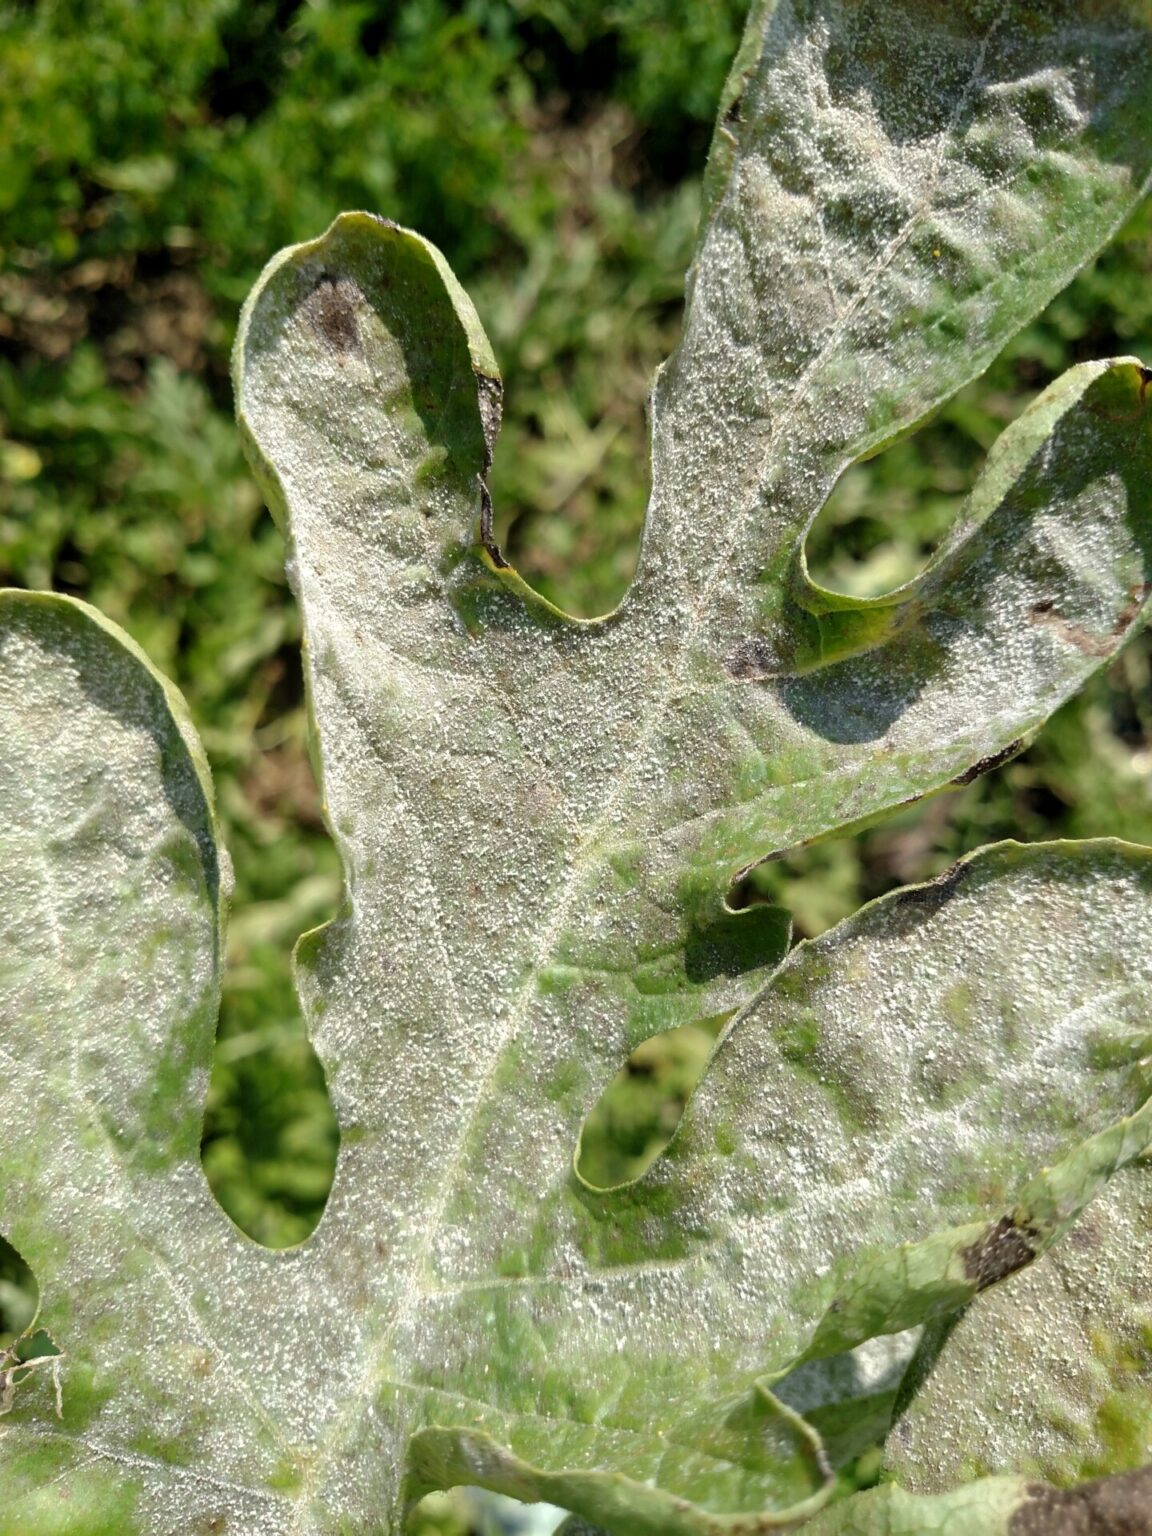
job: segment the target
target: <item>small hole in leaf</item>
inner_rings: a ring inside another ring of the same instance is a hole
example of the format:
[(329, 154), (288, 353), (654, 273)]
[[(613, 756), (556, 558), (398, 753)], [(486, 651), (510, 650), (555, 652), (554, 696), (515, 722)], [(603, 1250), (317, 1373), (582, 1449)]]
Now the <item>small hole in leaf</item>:
[(25, 1331), (35, 1317), (39, 1302), (39, 1291), (35, 1277), (21, 1254), (0, 1235), (0, 1349), (4, 1348)]
[(716, 1039), (730, 1014), (725, 1014), (672, 1029), (646, 1040), (634, 1051), (601, 1096), (583, 1124), (577, 1168), (580, 1177), (596, 1189), (610, 1189), (638, 1178), (670, 1142), (688, 1101), (703, 1072)]

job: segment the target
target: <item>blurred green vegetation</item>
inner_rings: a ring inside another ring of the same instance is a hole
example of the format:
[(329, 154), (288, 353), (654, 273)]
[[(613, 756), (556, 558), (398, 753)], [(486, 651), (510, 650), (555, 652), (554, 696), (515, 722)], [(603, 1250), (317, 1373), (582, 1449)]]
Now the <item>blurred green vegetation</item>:
[[(436, 240), (475, 299), (506, 377), (506, 415), (492, 480), (503, 546), (551, 599), (585, 615), (612, 607), (630, 578), (648, 481), (644, 403), (653, 370), (675, 343), (713, 109), (741, 28), (740, 0), (21, 0), (0, 0), (0, 542), (0, 583), (53, 588), (88, 598), (126, 627), (185, 692), (209, 750), (237, 882), (220, 1041), (205, 1125), (205, 1166), (221, 1200), (240, 1225), (272, 1245), (298, 1242), (315, 1225), (338, 1144), (320, 1070), (302, 1033), (287, 962), (295, 936), (334, 911), (339, 882), (305, 753), (297, 620), (283, 577), (281, 542), (246, 471), (231, 423), (228, 354), (240, 303), (265, 260), (282, 244), (316, 235), (342, 207), (376, 209)], [(763, 871), (757, 895), (790, 906), (800, 935), (814, 933), (893, 885), (930, 877), (962, 853), (993, 839), (1113, 834), (1152, 843), (1152, 647), (1143, 639), (1056, 717), (1028, 752), (997, 773), (910, 809), (858, 838), (831, 841)], [(882, 591), (913, 574), (933, 549), (997, 434), (1055, 374), (1079, 359), (1152, 349), (1152, 224), (1145, 210), (1005, 354), (920, 433), (845, 476), (809, 540), (813, 573), (846, 591)], [(716, 1028), (706, 1024), (638, 1052), (585, 1131), (582, 1168), (601, 1185), (635, 1176), (669, 1135), (710, 1047)], [(21, 1301), (0, 1262), (0, 1309), (14, 1325)], [(441, 1509), (437, 1530), (465, 1529)]]

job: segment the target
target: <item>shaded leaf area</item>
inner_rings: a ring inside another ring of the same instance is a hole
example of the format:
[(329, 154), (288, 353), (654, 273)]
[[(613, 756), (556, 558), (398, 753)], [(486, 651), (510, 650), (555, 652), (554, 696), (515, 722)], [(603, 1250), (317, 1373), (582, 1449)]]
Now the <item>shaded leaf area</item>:
[[(90, 609), (47, 596), (6, 598), (7, 946), (20, 1098), (6, 1108), (2, 1224), (41, 1278), (44, 1321), (69, 1359), (62, 1427), (50, 1418), (42, 1379), (26, 1382), (5, 1425), (11, 1519), (33, 1530), (66, 1504), (147, 1532), (190, 1518), (269, 1534), (399, 1525), (427, 1490), (466, 1482), (557, 1504), (622, 1533), (705, 1533), (747, 1517), (763, 1528), (816, 1513), (839, 1465), (882, 1438), (940, 1322), (1043, 1257), (1092, 1197), (1143, 1155), (1149, 1137), (1137, 1034), (1149, 955), (1148, 854), (1119, 845), (995, 850), (799, 949), (769, 982), (787, 940), (779, 912), (725, 901), (750, 863), (932, 792), (1007, 754), (1136, 630), (1149, 592), (1149, 451), (1143, 368), (1127, 358), (1072, 369), (996, 444), (958, 532), (919, 582), (877, 603), (851, 601), (806, 580), (805, 532), (844, 465), (911, 427), (987, 360), (1116, 226), (1148, 179), (1138, 115), (1152, 52), (1131, 14), (1056, 6), (900, 7), (756, 7), (721, 113), (682, 344), (656, 385), (653, 491), (637, 583), (605, 621), (575, 622), (528, 588), (491, 543), (484, 490), (499, 416), (499, 371), (475, 312), (437, 249), (391, 223), (356, 214), (274, 260), (248, 303), (236, 358), (237, 399), (254, 466), (286, 534), (304, 625), (324, 810), (344, 867), (344, 906), (296, 950), (301, 998), (343, 1135), (326, 1218), (307, 1244), (278, 1255), (242, 1239), (209, 1196), (196, 1146), (218, 984), (222, 869), (204, 766), (179, 699)], [(589, 1190), (570, 1167), (580, 1125), (627, 1052), (663, 1030), (738, 1008), (666, 1157), (623, 1191)], [(1124, 1297), (1110, 1299), (1117, 1334), (1133, 1326)]]

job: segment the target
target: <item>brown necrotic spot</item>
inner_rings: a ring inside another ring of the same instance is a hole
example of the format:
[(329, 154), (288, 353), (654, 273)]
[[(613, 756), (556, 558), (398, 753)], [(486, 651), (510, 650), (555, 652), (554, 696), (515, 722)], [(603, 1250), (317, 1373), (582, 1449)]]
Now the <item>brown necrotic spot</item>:
[(1068, 1489), (1057, 1489), (1038, 1484), (1026, 1488), (1024, 1501), (1014, 1512), (1008, 1524), (1008, 1536), (1152, 1536), (1152, 1466), (1106, 1478)]
[(779, 668), (778, 658), (769, 642), (761, 637), (749, 636), (740, 640), (725, 661), (726, 670), (733, 679), (750, 681), (759, 680), (775, 676)]
[(480, 528), (480, 541), (495, 566), (500, 569), (511, 569), (510, 564), (504, 557), (495, 540), (493, 530), (493, 506), (490, 492), (483, 475), (477, 475), (481, 499)]
[(1149, 596), (1152, 595), (1152, 582), (1146, 581), (1135, 585), (1129, 589), (1129, 600), (1117, 616), (1113, 629), (1113, 634), (1119, 636), (1136, 620)]
[(964, 862), (958, 862), (950, 867), (933, 880), (923, 885), (911, 887), (896, 894), (895, 901), (898, 907), (934, 911), (942, 907), (955, 895), (957, 890), (969, 873), (970, 866)]
[(362, 295), (355, 281), (346, 275), (337, 278), (323, 272), (303, 305), (305, 317), (317, 336), (336, 354), (345, 356), (360, 349), (357, 319), (357, 304), (362, 301)]
[(1042, 600), (1033, 605), (1029, 615), (1032, 622), (1049, 628), (1065, 641), (1089, 657), (1102, 658), (1110, 656), (1116, 648), (1115, 642), (1137, 619), (1152, 590), (1152, 581), (1134, 584), (1129, 590), (1128, 599), (1117, 615), (1107, 636), (1094, 634), (1081, 625), (1070, 622), (1058, 609), (1052, 600)]
[(501, 422), (503, 386), (500, 379), (474, 370), (477, 387), (478, 403), (484, 438), (484, 457), (482, 474), (486, 476), (492, 465), (495, 444)]
[(960, 1251), (966, 1277), (981, 1291), (1013, 1274), (1033, 1261), (1035, 1257), (1034, 1241), (1037, 1235), (1035, 1229), (1018, 1226), (1011, 1216), (1004, 1216), (991, 1226), (979, 1241)]
[(1093, 634), (1080, 625), (1069, 622), (1051, 601), (1045, 600), (1034, 605), (1030, 612), (1031, 622), (1050, 629), (1068, 644), (1090, 657), (1103, 657), (1109, 655), (1113, 648), (1110, 637), (1103, 637)]
[(978, 778), (998, 768), (1016, 756), (1024, 746), (1024, 738), (1017, 738), (999, 751), (981, 759), (951, 781), (954, 786), (963, 787), (973, 782)]

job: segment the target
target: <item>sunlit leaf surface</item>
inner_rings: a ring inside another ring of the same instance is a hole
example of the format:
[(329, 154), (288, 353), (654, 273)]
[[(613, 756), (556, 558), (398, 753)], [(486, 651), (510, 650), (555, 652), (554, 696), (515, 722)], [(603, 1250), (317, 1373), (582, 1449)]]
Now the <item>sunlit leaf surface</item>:
[[(324, 1221), (301, 1248), (273, 1253), (243, 1238), (212, 1200), (199, 1160), (200, 1117), (213, 1036), (227, 867), (215, 836), (207, 769), (181, 702), (120, 633), (78, 602), (13, 592), (0, 601), (1, 1228), (37, 1271), (45, 1329), (64, 1359), (8, 1373), (0, 1532), (388, 1533), (426, 1491), (464, 1482), (559, 1505), (620, 1536), (762, 1530), (820, 1510), (833, 1474), (889, 1432), (902, 1479), (933, 1498), (956, 1477), (1017, 1467), (1115, 1471), (1116, 1415), (1147, 1412), (1147, 1389), (1106, 1360), (1066, 1379), (1067, 1422), (1039, 1436), (1034, 1405), (991, 1419), (996, 1370), (944, 1392), (950, 1350), (1025, 1357), (1041, 1383), (1043, 1341), (1074, 1315), (1078, 1348), (1148, 1336), (1137, 1250), (1146, 1179), (1152, 854), (1124, 844), (1001, 845), (792, 952), (776, 909), (733, 910), (726, 899), (749, 864), (995, 767), (1141, 623), (1152, 578), (1152, 465), (1144, 369), (1132, 358), (1082, 365), (1058, 380), (996, 444), (959, 528), (921, 580), (864, 602), (813, 587), (802, 566), (803, 535), (844, 467), (906, 431), (975, 374), (1108, 237), (1148, 183), (1152, 32), (1141, 4), (780, 2), (756, 5), (720, 110), (682, 343), (654, 387), (652, 496), (637, 577), (620, 609), (598, 621), (572, 621), (527, 589), (491, 541), (486, 483), (499, 421), (499, 371), (470, 303), (433, 247), (382, 219), (355, 213), (272, 261), (248, 303), (235, 359), (239, 413), (255, 468), (290, 541), (326, 812), (345, 867), (345, 906), (296, 950), (299, 990), (343, 1136)], [(638, 1183), (607, 1193), (583, 1185), (572, 1166), (582, 1121), (631, 1049), (657, 1032), (731, 1009), (734, 1015), (671, 1148)], [(817, 1516), (830, 1531), (895, 1531), (903, 1491), (860, 1495)], [(1076, 1234), (1099, 1226), (1104, 1278), (1069, 1302)]]

